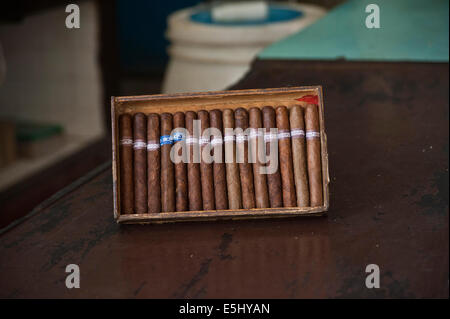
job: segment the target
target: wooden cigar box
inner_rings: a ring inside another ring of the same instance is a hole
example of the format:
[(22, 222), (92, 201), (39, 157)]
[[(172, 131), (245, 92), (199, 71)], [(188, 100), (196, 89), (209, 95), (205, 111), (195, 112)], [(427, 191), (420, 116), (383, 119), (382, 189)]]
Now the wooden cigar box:
[[(302, 216), (318, 216), (326, 214), (329, 206), (329, 181), (327, 139), (324, 122), (324, 112), (322, 86), (308, 86), (306, 87), (295, 87), (207, 92), (151, 95), (112, 97), (111, 102), (112, 132), (112, 149), (113, 161), (112, 165), (113, 183), (114, 217), (118, 223), (159, 223), (187, 221), (238, 219), (270, 218)], [(323, 191), (323, 206), (313, 207), (264, 208), (230, 210), (215, 210), (176, 212), (172, 212), (153, 214), (122, 214), (120, 204), (121, 191), (120, 186), (119, 134), (118, 121), (119, 116), (125, 113), (134, 114), (140, 112), (145, 114), (156, 113), (160, 114), (166, 112), (170, 113), (192, 111), (220, 109), (235, 109), (239, 107), (245, 108), (271, 106), (276, 107), (282, 105), (289, 107), (296, 105), (306, 106), (308, 102), (298, 100), (307, 100), (314, 97), (318, 103), (319, 111)]]

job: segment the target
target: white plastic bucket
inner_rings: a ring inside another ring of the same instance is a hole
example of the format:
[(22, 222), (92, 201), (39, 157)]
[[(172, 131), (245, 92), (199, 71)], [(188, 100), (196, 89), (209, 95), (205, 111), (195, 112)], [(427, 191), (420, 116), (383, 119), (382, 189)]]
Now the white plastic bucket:
[(266, 46), (306, 27), (324, 15), (326, 11), (320, 7), (307, 4), (277, 3), (269, 6), (273, 8), (298, 12), (298, 16), (290, 19), (263, 23), (240, 25), (227, 25), (194, 21), (193, 17), (205, 12), (205, 7), (200, 6), (184, 9), (171, 14), (168, 18), (168, 28), (166, 35), (171, 42), (168, 51), (170, 58), (163, 85), (163, 92), (168, 93), (218, 90), (222, 90), (236, 82), (248, 71), (250, 63), (258, 52)]

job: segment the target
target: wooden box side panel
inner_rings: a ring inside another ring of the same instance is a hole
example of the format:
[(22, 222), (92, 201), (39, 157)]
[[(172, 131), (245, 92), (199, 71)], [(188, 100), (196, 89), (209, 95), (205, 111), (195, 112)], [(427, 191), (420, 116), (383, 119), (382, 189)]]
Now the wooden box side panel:
[(198, 220), (206, 221), (215, 220), (236, 220), (260, 218), (273, 218), (284, 217), (307, 216), (322, 216), (325, 212), (322, 207), (316, 207), (314, 208), (285, 208), (281, 209), (277, 208), (241, 210), (228, 210), (206, 211), (172, 212), (174, 213), (144, 214), (125, 214), (120, 216), (118, 222), (123, 223), (163, 223), (187, 221)]
[(326, 212), (329, 207), (329, 185), (330, 181), (329, 170), (328, 151), (327, 142), (327, 137), (325, 127), (325, 119), (324, 110), (323, 95), (322, 88), (320, 87), (318, 88), (319, 104), (319, 115), (320, 127), (321, 149), (322, 173), (323, 196), (324, 202), (324, 207)]
[(140, 112), (147, 114), (152, 113), (156, 113), (160, 114), (165, 112), (172, 113), (179, 111), (193, 111), (219, 109), (223, 109), (227, 108), (234, 109), (241, 107), (248, 109), (252, 107), (262, 107), (268, 105), (274, 106), (283, 105), (289, 107), (295, 105), (305, 105), (305, 102), (301, 102), (294, 100), (305, 95), (319, 95), (320, 87), (308, 87), (306, 88), (274, 89), (246, 90), (209, 92), (201, 93), (143, 96), (119, 97), (115, 97), (116, 112), (116, 116), (125, 113), (133, 114)]
[(116, 114), (116, 109), (115, 98), (113, 95), (111, 98), (111, 109), (112, 147), (112, 166), (113, 188), (113, 204), (114, 220), (118, 221), (120, 214), (120, 179), (119, 181), (120, 176), (119, 171), (120, 173), (120, 162), (119, 157), (120, 155), (118, 145), (119, 145), (118, 138), (118, 117)]

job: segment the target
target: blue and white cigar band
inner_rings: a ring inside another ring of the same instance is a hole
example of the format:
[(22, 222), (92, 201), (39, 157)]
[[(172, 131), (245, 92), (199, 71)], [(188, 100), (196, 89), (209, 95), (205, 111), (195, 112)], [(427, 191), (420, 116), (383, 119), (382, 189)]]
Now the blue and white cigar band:
[(138, 140), (135, 140), (133, 144), (133, 148), (136, 150), (146, 149), (147, 148), (147, 144), (146, 141), (140, 139), (136, 139)]
[(201, 137), (199, 140), (199, 144), (202, 145), (206, 145), (210, 143), (210, 139), (208, 138)]
[(181, 132), (174, 132), (172, 135), (172, 140), (174, 143), (184, 140), (184, 134)]
[(186, 144), (190, 145), (191, 144), (198, 144), (199, 140), (198, 142), (198, 138), (192, 137), (188, 137), (186, 140)]
[(243, 143), (248, 140), (248, 139), (247, 135), (243, 134), (238, 134), (236, 137), (236, 143)]
[(300, 129), (292, 129), (291, 132), (291, 137), (294, 138), (303, 138), (305, 137), (305, 133), (304, 130)]
[(307, 131), (306, 134), (306, 138), (309, 139), (316, 138), (320, 138), (320, 132), (312, 131)]
[(120, 145), (127, 145), (132, 146), (133, 144), (133, 139), (129, 138), (122, 138), (119, 142)]
[(235, 140), (235, 135), (225, 135), (224, 137), (224, 141), (225, 143), (230, 142), (234, 142)]
[(279, 140), (283, 139), (287, 139), (291, 137), (291, 135), (289, 131), (284, 131), (282, 132), (278, 132), (278, 138)]
[(152, 151), (156, 150), (160, 148), (160, 143), (159, 145), (158, 141), (149, 141), (147, 144), (147, 149), (148, 151)]
[(249, 135), (249, 138), (252, 139), (256, 139), (260, 137), (263, 137), (264, 135), (262, 131), (256, 130), (252, 130)]
[(165, 135), (160, 137), (160, 143), (161, 147), (162, 145), (173, 144), (172, 137), (169, 135)]
[(264, 135), (264, 140), (265, 142), (269, 142), (274, 141), (278, 139), (278, 134), (274, 133), (266, 132)]
[(217, 145), (222, 145), (223, 143), (223, 139), (220, 137), (215, 137), (211, 140), (211, 144), (213, 147)]

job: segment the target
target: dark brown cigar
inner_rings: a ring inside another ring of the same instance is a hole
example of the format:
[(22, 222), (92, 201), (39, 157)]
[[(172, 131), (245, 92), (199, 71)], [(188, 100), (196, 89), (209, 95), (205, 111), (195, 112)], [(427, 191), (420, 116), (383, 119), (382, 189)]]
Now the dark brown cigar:
[(291, 137), (293, 161), (296, 192), (297, 202), (297, 206), (301, 207), (305, 207), (309, 206), (309, 192), (307, 170), (306, 165), (305, 138), (304, 113), (302, 107), (297, 105), (292, 107), (290, 111), (290, 119)]
[(124, 114), (119, 117), (119, 128), (120, 162), (120, 214), (134, 214), (134, 194), (133, 171), (133, 140), (132, 117), (128, 114)]
[(284, 207), (292, 207), (296, 206), (295, 184), (293, 172), (292, 153), (290, 139), (290, 129), (288, 111), (285, 106), (280, 106), (276, 108), (276, 120), (278, 131), (279, 158), (282, 183), (283, 197), (283, 203)]
[(213, 167), (214, 182), (215, 200), (215, 205), (217, 210), (223, 210), (228, 209), (227, 187), (226, 180), (224, 157), (223, 139), (222, 134), (223, 136), (222, 112), (219, 110), (211, 110), (210, 113), (210, 124), (212, 128), (217, 128), (220, 132), (220, 136), (214, 136), (211, 141), (211, 145), (213, 149), (212, 153), (214, 158)]
[(161, 207), (162, 212), (175, 212), (175, 196), (174, 173), (174, 165), (170, 157), (170, 153), (172, 145), (171, 135), (172, 127), (172, 115), (168, 113), (162, 113), (161, 116), (161, 135), (160, 139), (161, 149)]
[(259, 208), (265, 208), (270, 207), (266, 176), (266, 175), (263, 171), (263, 165), (260, 160), (265, 161), (264, 147), (263, 143), (264, 143), (262, 131), (262, 125), (261, 112), (259, 108), (254, 107), (249, 110), (249, 118), (250, 126), (253, 130), (251, 134), (249, 143), (250, 153), (252, 155), (254, 183), (256, 207)]
[(147, 161), (148, 183), (148, 213), (159, 213), (161, 210), (161, 195), (160, 172), (160, 126), (158, 114), (153, 113), (148, 115), (147, 130)]
[(215, 206), (213, 172), (212, 163), (206, 163), (203, 157), (207, 154), (211, 154), (210, 149), (210, 142), (209, 137), (203, 134), (205, 130), (209, 128), (210, 125), (209, 120), (209, 113), (203, 110), (198, 112), (198, 117), (201, 122), (201, 133), (202, 135), (199, 140), (199, 143), (201, 147), (201, 157), (200, 170), (202, 190), (203, 210), (214, 210)]
[[(266, 146), (266, 156), (268, 157), (272, 156), (276, 157), (277, 164), (277, 168), (275, 172), (271, 174), (267, 174), (267, 179), (268, 189), (269, 195), (270, 207), (274, 208), (283, 206), (282, 194), (281, 181), (281, 177), (279, 168), (278, 158), (278, 154), (269, 154), (270, 150), (270, 144), (271, 142), (270, 138), (266, 138), (271, 136), (270, 133), (270, 129), (276, 129), (276, 118), (274, 109), (270, 106), (266, 106), (262, 108), (263, 119), (263, 123), (265, 130), (266, 136), (265, 136)], [(265, 166), (269, 166), (272, 163), (268, 162)], [(277, 139), (277, 135), (274, 135), (274, 139)], [(277, 140), (273, 141), (277, 143)]]
[(134, 115), (134, 127), (133, 131), (134, 135), (134, 190), (135, 197), (134, 199), (135, 211), (136, 214), (142, 214), (147, 212), (147, 140), (146, 136), (147, 126), (147, 121), (146, 116), (142, 113), (138, 113)]
[(306, 136), (307, 152), (308, 174), (309, 178), (310, 204), (313, 207), (323, 205), (322, 181), (321, 158), (321, 142), (320, 138), (319, 115), (317, 105), (310, 104), (306, 106), (305, 115)]
[(200, 175), (200, 163), (199, 165), (200, 154), (198, 141), (198, 137), (194, 132), (194, 127), (193, 123), (197, 118), (197, 113), (190, 111), (185, 113), (186, 128), (189, 133), (189, 135), (186, 139), (187, 148), (189, 153), (189, 159), (187, 167), (188, 169), (188, 187), (189, 209), (191, 211), (197, 211), (202, 210), (201, 180)]
[[(253, 180), (252, 165), (248, 161), (248, 145), (247, 136), (242, 133), (236, 136), (237, 161), (239, 162), (239, 168), (241, 184), (242, 196), (242, 204), (244, 209), (248, 209), (255, 208), (255, 200)], [(235, 122), (236, 128), (240, 128), (244, 131), (248, 128), (249, 122), (248, 115), (247, 111), (243, 108), (239, 108), (235, 110)]]
[[(189, 211), (188, 198), (188, 191), (187, 172), (186, 163), (182, 161), (175, 164), (176, 203), (176, 211)], [(185, 128), (185, 118), (183, 112), (178, 112), (174, 114), (173, 120), (175, 129), (180, 128)], [(177, 143), (184, 143), (179, 131), (174, 137), (174, 145)], [(181, 157), (181, 153), (182, 149), (180, 147), (179, 153), (175, 154)]]
[[(241, 188), (240, 184), (239, 167), (236, 160), (236, 152), (235, 137), (232, 132), (235, 126), (234, 121), (234, 112), (230, 109), (224, 109), (223, 112), (224, 140), (225, 157), (226, 167), (226, 179), (227, 183), (228, 203), (229, 209), (238, 209), (242, 208)], [(227, 128), (230, 129), (230, 135), (227, 135)]]

